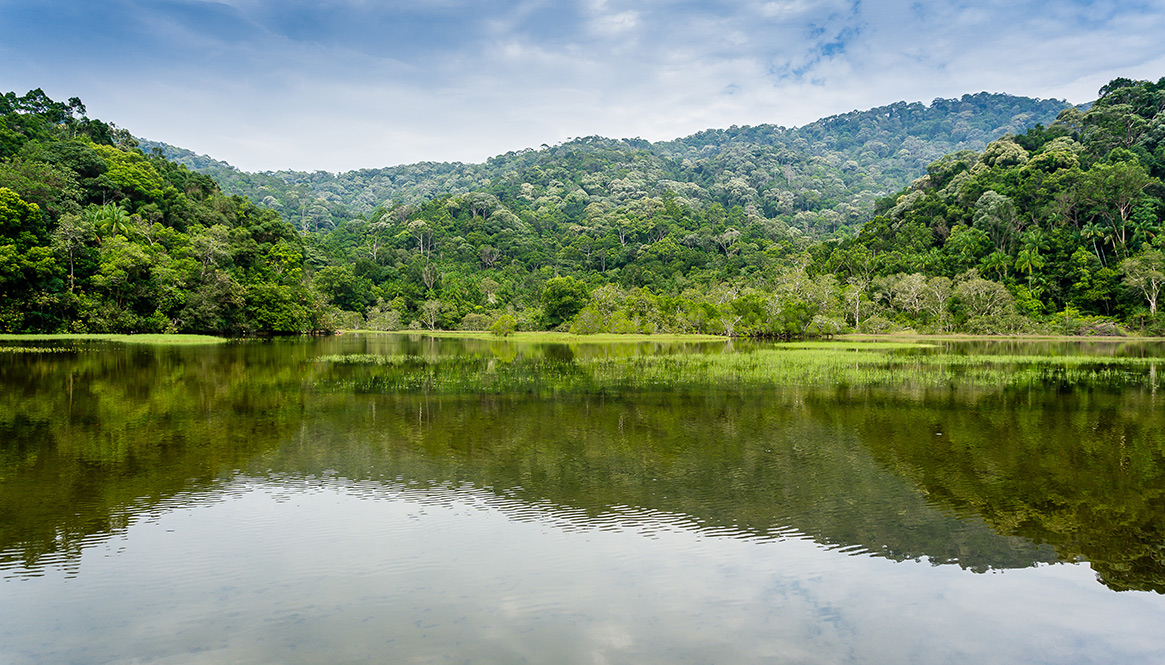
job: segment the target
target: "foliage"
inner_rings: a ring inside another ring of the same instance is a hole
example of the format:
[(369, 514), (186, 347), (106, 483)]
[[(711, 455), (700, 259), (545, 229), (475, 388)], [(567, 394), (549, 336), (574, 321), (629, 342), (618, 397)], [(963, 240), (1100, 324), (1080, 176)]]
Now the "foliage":
[[(1035, 123), (1050, 123), (1067, 103), (982, 93), (955, 99), (936, 99), (929, 105), (903, 102), (826, 118), (799, 128), (762, 125), (709, 130), (672, 141), (654, 143), (639, 139), (577, 138), (559, 145), (505, 153), (478, 164), (430, 162), (340, 173), (286, 171), (247, 174), (212, 158), (161, 143), (142, 142), (194, 170), (211, 175), (228, 190), (278, 211), (303, 231), (333, 230), (354, 216), (368, 216), (381, 206), (421, 204), (443, 194), (464, 197), (462, 208), (485, 221), (499, 214), (534, 215), (563, 225), (587, 223), (597, 208), (609, 210), (670, 195), (698, 212), (716, 204), (727, 211), (738, 205), (749, 214), (820, 237), (859, 226), (869, 215), (877, 198), (906, 184), (934, 160), (957, 150), (981, 149), (996, 135), (1022, 132)], [(635, 236), (637, 219), (627, 218), (624, 231)]]
[[(320, 321), (324, 303), (309, 293), (302, 238), (274, 212), (257, 207), (241, 197), (224, 195), (213, 180), (155, 154), (144, 154), (127, 132), (86, 116), (80, 99), (58, 104), (36, 89), (26, 95), (5, 94), (0, 109), (0, 331), (123, 333), (136, 332), (293, 333), (311, 329)], [(361, 310), (371, 302), (368, 283), (338, 269), (321, 274), (313, 283), (333, 299)]]
[(511, 335), (517, 329), (517, 320), (513, 315), (505, 314), (498, 317), (490, 326), (489, 330), (493, 335), (503, 337)]
[(42, 221), (18, 221), (31, 235), (10, 232), (0, 258), (6, 296), (0, 304), (0, 326), (7, 330), (285, 332), (350, 325), (387, 329), (472, 329), (510, 314), (519, 330), (570, 329), (581, 334), (687, 333), (779, 337), (882, 331), (1015, 333), (1064, 330), (1056, 314), (1072, 307), (1081, 319), (1113, 321), (1090, 330), (1151, 329), (1156, 318), (1155, 252), (1165, 213), (1160, 81), (1111, 86), (1088, 110), (1000, 95), (976, 95), (924, 105), (901, 104), (828, 118), (797, 129), (762, 126), (712, 130), (667, 143), (587, 137), (540, 150), (508, 153), (480, 165), (422, 164), (344, 174), (243, 174), (206, 158), (171, 152), (255, 200), (224, 196), (210, 179), (162, 157), (163, 145), (143, 154), (115, 129), (84, 131), (80, 107), (8, 95), (1, 180), (22, 205), (38, 207)]
[[(1165, 82), (1119, 80), (1121, 85), (1108, 85), (1089, 110), (1067, 109), (1049, 126), (1038, 125), (1021, 134), (1002, 136), (981, 153), (967, 152), (949, 156), (931, 165), (926, 176), (879, 204), (878, 215), (862, 229), (858, 243), (878, 253), (873, 272), (887, 275), (912, 265), (953, 279), (970, 269), (1007, 287), (1023, 314), (1038, 322), (1051, 313), (1073, 309), (1087, 317), (1118, 317), (1135, 324), (1143, 302), (1151, 314), (1156, 311), (1158, 250), (1153, 244), (1165, 224), (1165, 161)], [(970, 329), (1015, 328), (992, 317), (1013, 315), (999, 311), (989, 314), (964, 311), (958, 324)], [(1122, 272), (1129, 289), (1118, 288)]]
[(586, 285), (573, 278), (574, 277), (558, 277), (548, 280), (541, 294), (540, 300), (546, 319), (548, 327), (553, 328), (574, 317), (585, 305), (590, 296)]

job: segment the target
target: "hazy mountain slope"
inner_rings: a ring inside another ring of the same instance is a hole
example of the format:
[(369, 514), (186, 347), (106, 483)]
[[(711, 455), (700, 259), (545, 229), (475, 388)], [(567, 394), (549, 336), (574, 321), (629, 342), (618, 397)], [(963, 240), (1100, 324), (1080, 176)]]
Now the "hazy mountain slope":
[(592, 203), (609, 208), (670, 192), (687, 204), (698, 208), (716, 202), (728, 208), (739, 205), (752, 216), (778, 220), (813, 235), (828, 235), (841, 229), (854, 229), (871, 216), (875, 199), (901, 188), (923, 173), (927, 164), (948, 153), (965, 149), (980, 150), (993, 138), (1051, 122), (1069, 103), (979, 92), (956, 100), (935, 99), (930, 105), (901, 103), (834, 116), (797, 128), (762, 125), (706, 131), (672, 141), (654, 143), (639, 139), (578, 138), (559, 145), (510, 152), (477, 164), (429, 162), (340, 173), (283, 171), (247, 174), (223, 162), (162, 143), (142, 141), (143, 149), (159, 148), (166, 157), (215, 178), (227, 192), (247, 196), (255, 202), (278, 211), (303, 230), (323, 230), (392, 202), (417, 203), (442, 195), (486, 190), (515, 212), (527, 207), (575, 222)]

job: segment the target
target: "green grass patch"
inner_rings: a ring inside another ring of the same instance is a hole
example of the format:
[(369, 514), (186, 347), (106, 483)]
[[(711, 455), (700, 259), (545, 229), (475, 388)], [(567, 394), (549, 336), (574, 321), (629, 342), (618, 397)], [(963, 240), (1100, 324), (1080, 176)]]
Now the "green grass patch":
[(24, 335), (4, 334), (0, 336), (0, 341), (12, 342), (17, 341), (25, 342), (30, 341), (109, 341), (130, 344), (165, 345), (196, 345), (221, 344), (231, 341), (227, 338), (205, 335), (181, 334), (42, 334)]
[(426, 337), (533, 343), (600, 344), (682, 342), (726, 342), (729, 338), (715, 335), (675, 334), (650, 335), (646, 334), (610, 334), (578, 335), (570, 333), (548, 332), (516, 332), (506, 336), (497, 336), (487, 331), (391, 331), (345, 330), (344, 334), (404, 335)]
[(815, 341), (786, 342), (774, 343), (774, 347), (784, 349), (844, 350), (865, 351), (875, 351), (934, 348), (938, 345), (919, 342), (897, 341), (865, 341), (856, 339), (854, 340)]

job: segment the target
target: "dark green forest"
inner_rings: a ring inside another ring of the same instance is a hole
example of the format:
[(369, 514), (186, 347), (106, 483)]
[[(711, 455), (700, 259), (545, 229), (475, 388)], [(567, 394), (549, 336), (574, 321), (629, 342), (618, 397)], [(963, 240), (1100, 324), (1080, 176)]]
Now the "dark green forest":
[(38, 89), (21, 96), (11, 93), (0, 96), (0, 332), (208, 332), (231, 335), (264, 332), (298, 332), (319, 327), (326, 308), (304, 267), (305, 238), (275, 212), (257, 206), (242, 197), (225, 195), (210, 177), (194, 172), (157, 154), (144, 155), (128, 131), (88, 117), (80, 99), (56, 103)]
[(280, 333), (333, 328), (559, 330), (577, 332), (700, 332), (733, 335), (805, 335), (857, 331), (1110, 334), (1165, 331), (1156, 301), (1165, 279), (1162, 227), (1165, 166), (1165, 83), (1116, 79), (1088, 106), (984, 93), (925, 105), (904, 103), (828, 118), (794, 130), (767, 125), (713, 130), (668, 142), (588, 137), (499, 156), (477, 165), (426, 163), (337, 174), (284, 172), (252, 174), (171, 146), (141, 142), (115, 126), (87, 118), (81, 101), (52, 102), (40, 90), (0, 100), (0, 329), (11, 331)]
[(910, 183), (933, 161), (958, 150), (982, 150), (991, 140), (1008, 133), (1019, 133), (1038, 123), (1051, 123), (1068, 102), (983, 93), (957, 99), (935, 99), (930, 106), (902, 103), (830, 117), (793, 130), (771, 125), (709, 130), (678, 140), (654, 143), (639, 139), (577, 138), (558, 145), (507, 153), (477, 164), (431, 162), (335, 174), (286, 171), (246, 174), (222, 162), (162, 143), (142, 141), (144, 149), (159, 148), (169, 158), (214, 178), (225, 190), (281, 212), (285, 219), (305, 231), (329, 230), (357, 215), (364, 216), (387, 202), (421, 204), (443, 194), (464, 195), (480, 190), (494, 195), (509, 209), (520, 214), (525, 208), (550, 219), (578, 223), (590, 202), (617, 207), (642, 198), (671, 194), (693, 208), (717, 202), (727, 208), (740, 205), (759, 217), (775, 220), (815, 236), (851, 232), (871, 217), (876, 198)]

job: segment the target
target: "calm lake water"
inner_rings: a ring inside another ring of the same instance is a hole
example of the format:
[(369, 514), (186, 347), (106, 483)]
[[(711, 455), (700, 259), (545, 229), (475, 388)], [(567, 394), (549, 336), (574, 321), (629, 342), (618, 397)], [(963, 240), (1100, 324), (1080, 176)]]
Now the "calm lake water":
[[(0, 663), (974, 663), (1162, 663), (1165, 644), (1165, 386), (1158, 386), (1159, 343), (945, 343), (936, 349), (863, 350), (863, 356), (901, 359), (908, 379), (755, 379), (709, 383), (684, 373), (688, 357), (715, 368), (720, 360), (769, 353), (764, 364), (826, 351), (745, 344), (525, 344), (385, 335), (171, 347), (89, 342), (22, 342), (63, 352), (0, 352)], [(972, 369), (1006, 355), (1003, 374), (959, 369), (934, 382), (923, 380), (932, 359), (969, 356)], [(1041, 364), (1022, 357), (1045, 356), (1036, 379), (1013, 383), (1004, 375)], [(829, 373), (864, 362), (842, 355)], [(661, 381), (660, 366), (689, 378)]]

